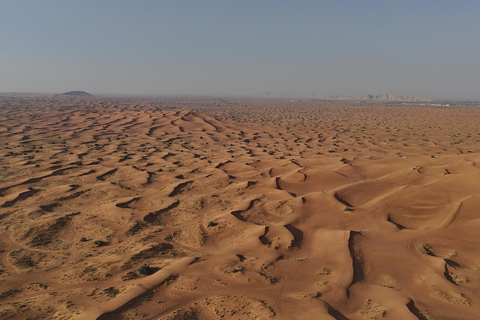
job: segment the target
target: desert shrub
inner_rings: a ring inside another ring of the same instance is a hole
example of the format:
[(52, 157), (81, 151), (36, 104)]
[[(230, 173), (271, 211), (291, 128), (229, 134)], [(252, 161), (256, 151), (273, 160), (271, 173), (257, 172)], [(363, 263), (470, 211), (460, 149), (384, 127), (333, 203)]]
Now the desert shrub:
[(154, 273), (154, 269), (152, 268), (148, 265), (146, 264), (142, 264), (137, 270), (139, 274), (146, 275), (150, 275)]
[(419, 250), (420, 253), (431, 256), (435, 256), (435, 255), (432, 250), (432, 248), (428, 243), (424, 243), (420, 245)]
[(218, 224), (212, 221), (209, 221), (207, 225), (209, 227), (213, 227), (217, 225)]
[(97, 247), (100, 247), (104, 245), (106, 243), (101, 240), (95, 240), (94, 243)]
[(235, 273), (243, 271), (243, 268), (240, 266), (235, 266), (231, 268), (230, 271), (231, 273)]
[(103, 290), (103, 292), (108, 296), (111, 298), (112, 298), (116, 297), (119, 293), (119, 290), (113, 287), (110, 287)]

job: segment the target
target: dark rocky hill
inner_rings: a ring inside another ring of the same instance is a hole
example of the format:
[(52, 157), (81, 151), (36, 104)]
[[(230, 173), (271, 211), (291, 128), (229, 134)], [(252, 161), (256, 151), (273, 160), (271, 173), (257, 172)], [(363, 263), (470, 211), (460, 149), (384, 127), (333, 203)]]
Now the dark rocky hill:
[(84, 91), (70, 91), (68, 92), (63, 93), (60, 95), (74, 96), (85, 97), (89, 97), (94, 96)]

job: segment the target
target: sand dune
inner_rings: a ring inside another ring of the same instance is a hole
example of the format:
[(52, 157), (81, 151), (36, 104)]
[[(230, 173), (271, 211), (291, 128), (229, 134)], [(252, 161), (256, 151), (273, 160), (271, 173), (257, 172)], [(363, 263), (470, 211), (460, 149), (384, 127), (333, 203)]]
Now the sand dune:
[(372, 106), (358, 107), (299, 101), (239, 101), (229, 106), (206, 100), (123, 100), (102, 98), (46, 97), (3, 97), (0, 101), (1, 172), (0, 187), (0, 319), (419, 319), (475, 319), (480, 317), (480, 257), (479, 250), (480, 167), (478, 110)]

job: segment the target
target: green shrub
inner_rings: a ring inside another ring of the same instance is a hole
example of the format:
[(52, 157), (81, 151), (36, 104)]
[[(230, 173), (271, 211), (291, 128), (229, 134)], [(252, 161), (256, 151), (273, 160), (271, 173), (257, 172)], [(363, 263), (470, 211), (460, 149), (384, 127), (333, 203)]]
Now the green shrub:
[(149, 275), (153, 274), (155, 270), (148, 265), (146, 264), (142, 264), (137, 270), (139, 274), (145, 275)]
[(95, 240), (94, 243), (97, 247), (100, 247), (104, 245), (106, 243), (101, 240)]

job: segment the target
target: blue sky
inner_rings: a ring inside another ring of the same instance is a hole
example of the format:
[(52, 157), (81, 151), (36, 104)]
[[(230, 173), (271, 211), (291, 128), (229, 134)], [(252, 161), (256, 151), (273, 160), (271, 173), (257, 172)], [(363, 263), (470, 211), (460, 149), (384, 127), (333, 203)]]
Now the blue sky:
[(37, 1), (8, 0), (0, 2), (0, 92), (45, 92), (52, 93), (76, 90), (107, 94), (192, 95), (203, 94), (254, 95), (266, 92), (326, 95), (358, 95), (384, 93), (394, 93), (438, 99), (480, 99), (480, 1), (371, 0), (358, 1), (281, 1), (226, 0), (115, 1), (87, 0)]

